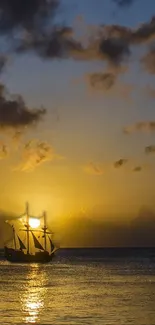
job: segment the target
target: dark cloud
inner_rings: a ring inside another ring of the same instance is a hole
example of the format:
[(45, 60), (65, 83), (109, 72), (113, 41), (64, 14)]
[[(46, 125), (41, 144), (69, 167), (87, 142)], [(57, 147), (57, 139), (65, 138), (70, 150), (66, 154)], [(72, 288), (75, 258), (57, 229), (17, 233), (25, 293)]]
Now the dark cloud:
[[(0, 19), (0, 34), (10, 36), (13, 43), (13, 49), (19, 53), (32, 50), (36, 52), (40, 56), (44, 58), (69, 58), (85, 60), (104, 60), (113, 65), (119, 65), (131, 54), (130, 47), (132, 45), (140, 44), (155, 38), (155, 18), (153, 17), (149, 22), (139, 26), (135, 29), (131, 29), (124, 26), (114, 25), (100, 25), (96, 31), (95, 36), (90, 35), (85, 43), (77, 41), (72, 28), (63, 24), (60, 27), (55, 21), (56, 14), (58, 13), (60, 4), (58, 0), (0, 0), (0, 10), (1, 14)], [(130, 5), (132, 1), (114, 0), (120, 6)]]
[(24, 31), (26, 30), (34, 33), (38, 33), (40, 31), (46, 26), (48, 19), (52, 19), (53, 16), (58, 8), (59, 4), (59, 0), (4, 0), (0, 0), (0, 13), (1, 11), (0, 20), (0, 33), (9, 35), (13, 36), (14, 33), (22, 29)]
[(117, 168), (119, 168), (125, 165), (128, 161), (127, 159), (120, 159), (114, 163), (114, 167)]
[(138, 29), (132, 31), (131, 36), (131, 42), (136, 44), (145, 43), (151, 41), (155, 39), (155, 17), (153, 16), (150, 21), (144, 24), (143, 24), (137, 28)]
[[(85, 47), (81, 44), (72, 39), (70, 43), (69, 53), (70, 55), (73, 59), (82, 60), (87, 60), (106, 61), (110, 66), (115, 67), (113, 66), (118, 66), (130, 55), (130, 51), (129, 44), (127, 40), (120, 37), (110, 37), (106, 35), (107, 33), (103, 32), (104, 35), (97, 36), (95, 40), (91, 40), (87, 46)], [(106, 26), (105, 29), (106, 31)]]
[(142, 122), (138, 122), (134, 124), (123, 128), (123, 132), (126, 134), (130, 134), (136, 132), (154, 132), (155, 130), (155, 121), (140, 121)]
[(109, 62), (116, 65), (121, 63), (125, 57), (130, 55), (130, 51), (128, 42), (125, 41), (125, 39), (114, 38), (110, 38), (108, 39), (103, 39), (100, 44), (99, 49), (99, 51), (103, 57), (107, 59)]
[(30, 110), (26, 105), (23, 100), (21, 96), (9, 96), (7, 93), (5, 86), (1, 84), (0, 87), (0, 127), (1, 129), (14, 128), (23, 128), (34, 125), (40, 121), (44, 115), (45, 115), (46, 111), (45, 109), (38, 109)]
[(109, 90), (115, 83), (116, 77), (113, 73), (93, 73), (88, 75), (90, 86), (93, 88)]
[(116, 3), (117, 6), (122, 7), (122, 8), (131, 6), (136, 0), (111, 0), (115, 3)]
[(8, 60), (7, 56), (3, 55), (0, 55), (0, 73), (2, 73), (3, 72), (5, 67), (6, 67)]
[[(28, 51), (34, 51), (36, 54), (45, 59), (64, 58), (71, 58), (81, 60), (95, 60), (106, 61), (110, 67), (115, 67), (119, 68), (123, 61), (131, 55), (131, 46), (144, 44), (155, 39), (155, 17), (146, 23), (139, 26), (133, 29), (124, 26), (114, 25), (99, 25), (94, 36), (90, 35), (84, 44), (76, 39), (72, 28), (63, 24), (58, 26), (54, 19), (59, 9), (60, 4), (58, 0), (22, 0), (0, 0), (0, 35), (5, 35), (10, 36), (13, 43), (13, 51), (19, 54)], [(45, 112), (44, 110), (29, 110), (23, 101), (20, 97), (8, 99), (4, 94), (4, 90), (0, 92), (0, 127), (18, 127), (27, 126), (38, 122)], [(107, 90), (114, 86), (119, 69), (117, 73), (110, 72), (100, 73), (94, 73), (89, 75), (89, 84), (94, 88), (101, 88)], [(140, 122), (135, 125), (130, 127), (124, 128), (124, 133), (134, 132), (140, 130), (155, 130), (155, 122)], [(143, 59), (143, 63), (149, 72), (155, 73), (155, 51), (153, 47), (150, 52)], [(114, 0), (120, 8), (129, 5), (134, 1), (128, 0)], [(0, 73), (6, 65), (6, 56), (0, 56)]]
[[(55, 17), (59, 11), (60, 4), (58, 0), (23, 0), (22, 2), (19, 0), (0, 0), (0, 10), (1, 14), (0, 19), (0, 34), (10, 36), (12, 43), (12, 50), (19, 54), (29, 51), (34, 51), (36, 54), (45, 59), (62, 58), (71, 58), (79, 60), (97, 60), (106, 61), (109, 65), (118, 66), (127, 58), (131, 55), (131, 46), (144, 43), (155, 38), (155, 18), (153, 17), (149, 22), (139, 26), (135, 29), (128, 28), (124, 26), (114, 25), (102, 25), (97, 27), (95, 33), (90, 29), (90, 36), (84, 44), (76, 39), (73, 29), (65, 24), (60, 25), (56, 23)], [(131, 1), (115, 0), (116, 3), (121, 7), (131, 4)]]
[[(109, 39), (114, 37), (117, 40), (123, 40), (126, 45), (127, 46), (136, 45), (145, 44), (154, 40), (155, 38), (155, 17), (153, 16), (149, 21), (141, 25), (134, 29), (129, 28), (124, 26), (116, 25), (108, 25), (103, 27), (103, 31)], [(126, 54), (130, 54), (128, 50)]]
[(155, 145), (152, 145), (145, 147), (145, 153), (148, 154), (155, 153)]
[(79, 46), (75, 40), (71, 38), (72, 30), (70, 27), (64, 25), (60, 26), (58, 24), (54, 23), (54, 19), (59, 8), (60, 3), (59, 0), (5, 0), (0, 0), (0, 10), (1, 14), (0, 19), (0, 35), (5, 35), (9, 36), (10, 48), (13, 52), (20, 53), (33, 50), (40, 56), (44, 58), (59, 58), (67, 56), (68, 57), (69, 53), (75, 48)]
[(72, 36), (73, 30), (69, 27), (64, 25), (60, 26), (58, 24), (54, 23), (54, 19), (57, 12), (60, 4), (59, 0), (5, 0), (0, 0), (0, 10), (1, 14), (0, 19), (0, 34), (9, 36), (12, 47), (12, 51), (19, 54), (28, 51), (35, 51), (35, 53), (45, 59), (50, 58), (57, 58), (68, 57), (72, 56), (72, 52), (78, 48), (79, 52), (82, 47), (80, 43), (75, 40)]
[(45, 33), (41, 33), (41, 31), (38, 35), (34, 35), (28, 34), (24, 36), (26, 37), (22, 39), (16, 49), (17, 53), (20, 53), (28, 51), (34, 51), (41, 57), (45, 59), (64, 58), (68, 58), (73, 57), (74, 59), (74, 52), (79, 52), (83, 50), (82, 45), (72, 37), (72, 32), (73, 34), (72, 28), (68, 27), (62, 27), (58, 26), (60, 27), (54, 27), (49, 31)]
[[(81, 60), (105, 60), (108, 64), (113, 65), (119, 65), (127, 58), (131, 55), (131, 46), (142, 45), (151, 42), (155, 39), (155, 17), (153, 17), (146, 23), (141, 25), (136, 28), (132, 29), (124, 26), (118, 25), (102, 25), (98, 26), (98, 30), (96, 32), (96, 37), (90, 37), (90, 39), (87, 46), (85, 47), (79, 44), (75, 47), (74, 45), (74, 51), (72, 51), (73, 58)], [(152, 61), (154, 54), (152, 51)]]
[(101, 30), (100, 35), (106, 39), (107, 38), (119, 40), (119, 39), (123, 39), (130, 43), (130, 42), (132, 31), (130, 28), (124, 26), (118, 25), (106, 25), (101, 28)]

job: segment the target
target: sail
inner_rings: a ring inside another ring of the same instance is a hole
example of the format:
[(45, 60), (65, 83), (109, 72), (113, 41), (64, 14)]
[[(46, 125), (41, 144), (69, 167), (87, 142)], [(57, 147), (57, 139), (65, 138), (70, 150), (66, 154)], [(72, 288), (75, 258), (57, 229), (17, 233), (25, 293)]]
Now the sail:
[(51, 252), (53, 251), (55, 247), (50, 237), (48, 236), (50, 242)]
[[(53, 233), (51, 233), (48, 229), (46, 225), (46, 214), (45, 212), (43, 216), (41, 216), (44, 217), (44, 225), (43, 227), (41, 223), (36, 230), (36, 226), (31, 226), (29, 220), (30, 222), (31, 214), (30, 216), (28, 209), (28, 205), (26, 208), (26, 212), (23, 214), (19, 216), (21, 217), (11, 220), (7, 220), (6, 222), (11, 226), (13, 230), (13, 234), (12, 239), (10, 239), (9, 238), (7, 247), (11, 248), (17, 251), (21, 250), (23, 255), (36, 255), (36, 250), (38, 250), (46, 253), (47, 256), (47, 252), (52, 255), (53, 253), (57, 248), (56, 248), (52, 237)], [(36, 219), (40, 219), (41, 217), (39, 217)], [(34, 217), (31, 218), (34, 219)]]
[(31, 232), (33, 237), (34, 243), (35, 248), (39, 249), (44, 250), (44, 249), (33, 233), (31, 230)]
[(23, 243), (17, 234), (17, 237), (19, 241), (20, 249), (23, 250), (21, 249), (26, 249), (25, 245)]

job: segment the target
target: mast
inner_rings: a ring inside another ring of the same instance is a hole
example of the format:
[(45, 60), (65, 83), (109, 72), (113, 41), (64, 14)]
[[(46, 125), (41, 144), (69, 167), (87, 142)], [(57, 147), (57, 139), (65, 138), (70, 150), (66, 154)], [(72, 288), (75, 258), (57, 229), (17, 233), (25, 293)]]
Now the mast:
[(15, 231), (14, 226), (12, 226), (13, 230), (13, 237), (15, 249), (16, 251), (16, 244)]
[(46, 243), (46, 232), (47, 228), (46, 223), (46, 218), (47, 216), (45, 210), (43, 213), (44, 221), (44, 225), (43, 229), (44, 233), (44, 248), (46, 252), (47, 241)]
[(29, 254), (29, 226), (30, 228), (29, 223), (29, 205), (27, 201), (26, 206), (26, 221), (27, 235), (27, 254)]

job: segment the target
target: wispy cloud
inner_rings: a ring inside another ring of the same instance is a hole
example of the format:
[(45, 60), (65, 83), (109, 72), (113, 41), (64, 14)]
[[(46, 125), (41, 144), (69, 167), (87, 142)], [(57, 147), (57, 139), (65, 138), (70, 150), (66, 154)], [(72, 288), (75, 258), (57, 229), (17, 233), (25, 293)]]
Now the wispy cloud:
[(145, 149), (145, 153), (148, 154), (155, 153), (155, 145), (148, 145), (150, 146), (146, 146)]
[(98, 175), (99, 176), (104, 174), (105, 170), (102, 164), (94, 163), (95, 162), (91, 162), (85, 166), (84, 167), (85, 172), (89, 174), (96, 175)]
[(29, 171), (33, 171), (35, 168), (48, 161), (51, 161), (57, 159), (61, 159), (65, 158), (55, 153), (54, 149), (48, 144), (49, 143), (32, 140), (28, 142), (27, 142), (24, 147), (23, 149), (21, 162), (18, 166), (14, 168), (14, 170)]
[(88, 75), (88, 79), (91, 87), (94, 88), (106, 90), (109, 90), (112, 86), (113, 88), (114, 82), (115, 84), (116, 76), (114, 74), (110, 73), (92, 73)]
[(117, 74), (115, 74), (110, 72), (106, 72), (104, 73), (94, 73), (88, 74), (85, 78), (86, 82), (88, 86), (88, 91), (89, 91), (91, 95), (99, 94), (99, 93), (103, 95), (104, 96), (109, 96), (114, 98), (118, 98), (124, 100), (131, 101), (132, 99), (132, 94), (133, 88), (134, 88), (132, 84), (129, 84), (121, 82), (117, 79)]
[(4, 158), (8, 157), (9, 153), (9, 149), (8, 149), (7, 145), (3, 144), (5, 143), (0, 142), (0, 159), (4, 159)]
[(123, 133), (127, 134), (131, 134), (137, 132), (154, 132), (155, 130), (155, 121), (142, 121), (138, 122), (132, 125), (127, 126), (123, 128)]
[(16, 149), (18, 149), (21, 143), (22, 138), (23, 134), (23, 132), (21, 131), (17, 131), (19, 130), (15, 131), (11, 136), (11, 139), (13, 147)]
[[(83, 167), (84, 171), (89, 174), (99, 176), (104, 175), (104, 174), (113, 172), (114, 170), (118, 172), (122, 170), (122, 169), (126, 171), (127, 173), (136, 172), (134, 173), (143, 171), (150, 170), (150, 164), (148, 164), (141, 162), (139, 164), (138, 160), (136, 163), (135, 159), (129, 158), (131, 159), (128, 159), (122, 158), (112, 163), (109, 162), (108, 164), (104, 162), (102, 163), (96, 163), (91, 161), (91, 162)], [(125, 170), (124, 168), (125, 166)]]
[(142, 171), (142, 166), (137, 166), (133, 168), (133, 172), (138, 172)]

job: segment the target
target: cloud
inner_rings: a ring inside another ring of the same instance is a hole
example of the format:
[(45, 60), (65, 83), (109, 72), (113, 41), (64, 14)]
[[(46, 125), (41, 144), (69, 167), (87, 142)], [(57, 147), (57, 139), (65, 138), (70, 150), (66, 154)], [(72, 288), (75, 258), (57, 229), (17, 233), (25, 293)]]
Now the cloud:
[(28, 51), (33, 51), (42, 58), (44, 59), (65, 58), (74, 58), (74, 51), (79, 51), (82, 49), (82, 45), (72, 37), (73, 32), (72, 28), (63, 26), (53, 26), (53, 28), (48, 31), (44, 32), (40, 32), (39, 34), (35, 35), (27, 33), (23, 39), (21, 41), (17, 47), (16, 50), (17, 53), (22, 53)]
[(4, 158), (8, 157), (9, 153), (8, 147), (4, 144), (4, 143), (0, 142), (0, 159), (4, 159)]
[(11, 138), (12, 138), (12, 143), (16, 149), (17, 148), (18, 148), (20, 144), (21, 140), (23, 134), (22, 131), (18, 131), (18, 130), (14, 132)]
[(137, 166), (133, 168), (133, 172), (138, 172), (142, 171), (142, 166)]
[(60, 6), (60, 0), (5, 0), (0, 0), (0, 10), (1, 14), (0, 19), (0, 36), (8, 36), (9, 46), (9, 52), (11, 51), (19, 54), (28, 51), (35, 51), (35, 53), (45, 59), (49, 58), (53, 59), (54, 58), (70, 57), (70, 53), (75, 49), (81, 47), (81, 44), (72, 38), (73, 31), (71, 27), (59, 24), (54, 22), (55, 17), (59, 10)]
[(94, 163), (95, 162), (90, 162), (89, 164), (84, 167), (85, 172), (93, 175), (99, 175), (97, 176), (103, 175), (105, 171), (103, 167), (103, 165)]
[(0, 0), (0, 10), (1, 14), (0, 21), (0, 33), (3, 35), (9, 34), (10, 36), (14, 37), (14, 33), (21, 31), (19, 30), (25, 31), (29, 31), (32, 33), (38, 33), (46, 24), (49, 19), (53, 18), (59, 6), (59, 0), (21, 0), (23, 1), (17, 0)]
[(92, 60), (100, 61), (104, 61), (108, 63), (108, 65), (113, 67), (118, 66), (130, 55), (130, 51), (127, 40), (120, 37), (111, 37), (107, 35), (107, 28), (106, 25), (103, 29), (102, 33), (98, 35), (98, 31), (96, 34), (96, 38), (95, 36), (94, 39), (90, 39), (87, 46), (84, 47), (83, 45), (78, 42), (76, 42), (72, 40), (70, 43), (69, 53), (72, 58), (77, 60), (94, 61)]
[(93, 88), (109, 90), (114, 85), (116, 78), (116, 76), (112, 73), (93, 73), (88, 75), (88, 79), (91, 87)]
[[(60, 24), (56, 23), (55, 19), (60, 7), (60, 2), (57, 0), (23, 0), (22, 2), (19, 0), (0, 0), (0, 10), (1, 14), (0, 21), (0, 34), (9, 36), (12, 43), (12, 49), (18, 53), (32, 50), (36, 52), (36, 54), (46, 59), (61, 58), (71, 58), (81, 60), (104, 60), (111, 65), (120, 65), (124, 60), (130, 56), (131, 52), (130, 48), (132, 45), (143, 44), (155, 38), (155, 19), (154, 17), (148, 22), (139, 26), (134, 29), (128, 28), (124, 26), (114, 25), (101, 25), (94, 27), (93, 32), (92, 31), (92, 27), (88, 27), (90, 34), (84, 44), (76, 39), (73, 28), (64, 24)], [(124, 7), (131, 4), (133, 0), (113, 0), (120, 7)]]
[(130, 101), (132, 100), (132, 91), (134, 87), (133, 84), (126, 84), (121, 82), (117, 79), (118, 75), (118, 74), (118, 71), (110, 72), (101, 73), (99, 72), (95, 73), (87, 74), (84, 79), (86, 81), (89, 93), (95, 95), (95, 92), (99, 92), (105, 96), (109, 96), (111, 97), (124, 99)]
[(130, 51), (128, 43), (125, 39), (115, 38), (110, 38), (108, 39), (102, 39), (100, 45), (99, 50), (101, 54), (109, 63), (116, 65), (120, 64), (123, 60), (124, 58), (130, 55)]
[(0, 73), (2, 73), (3, 72), (5, 67), (6, 67), (8, 61), (8, 57), (6, 55), (2, 55), (1, 53), (0, 58)]
[(152, 145), (145, 147), (145, 152), (146, 154), (155, 153), (155, 145)]
[[(155, 17), (152, 17), (149, 21), (140, 25), (136, 28), (129, 28), (124, 26), (116, 25), (108, 25), (104, 27), (105, 31), (106, 29), (107, 37), (113, 38), (113, 37), (119, 40), (120, 39), (125, 41), (127, 46), (140, 45), (145, 44), (151, 42), (155, 39)], [(131, 52), (130, 53), (127, 51), (128, 53), (126, 54), (130, 54)]]
[(114, 167), (117, 168), (123, 167), (128, 161), (127, 159), (121, 159), (123, 158), (119, 159), (118, 161), (114, 162)]
[(123, 133), (127, 134), (131, 134), (139, 131), (140, 132), (154, 132), (155, 130), (155, 121), (140, 121), (142, 122), (138, 122), (132, 125), (124, 127), (123, 129)]
[(111, 0), (115, 3), (117, 3), (115, 4), (119, 7), (123, 7), (122, 8), (131, 6), (135, 1), (136, 0)]
[[(134, 29), (119, 25), (101, 25), (96, 28), (96, 34), (93, 33), (93, 36), (88, 37), (88, 41), (85, 46), (70, 39), (70, 45), (72, 44), (69, 49), (71, 55), (74, 59), (85, 60), (95, 60), (106, 61), (110, 65), (115, 66), (119, 65), (127, 58), (131, 55), (131, 46), (140, 45), (145, 44), (155, 39), (155, 18), (153, 17), (146, 23), (141, 25)], [(91, 34), (91, 28), (90, 31)]]
[(132, 35), (131, 40), (132, 44), (145, 44), (145, 43), (153, 41), (155, 38), (155, 17), (153, 16), (150, 20), (150, 21), (139, 26), (137, 29), (132, 31)]
[(155, 38), (155, 17), (152, 17), (149, 21), (140, 25), (136, 28), (130, 28), (123, 26), (117, 25), (113, 25), (105, 26), (105, 28), (107, 32), (107, 36), (110, 37), (114, 37), (120, 39), (126, 40), (126, 41), (130, 46), (133, 45), (137, 45), (146, 44), (153, 41)]
[(28, 142), (24, 145), (24, 146), (22, 154), (22, 160), (20, 164), (16, 167), (15, 166), (14, 170), (28, 171), (32, 171), (37, 167), (44, 163), (45, 162), (50, 161), (56, 159), (60, 159), (64, 158), (60, 156), (55, 153), (53, 149), (48, 143), (32, 140)]
[[(103, 164), (99, 164), (92, 162), (91, 162), (85, 166), (84, 167), (85, 172), (94, 175), (100, 175), (98, 176), (105, 174), (106, 171), (110, 171), (112, 166), (113, 167), (116, 169), (120, 169), (123, 168), (127, 163), (128, 165), (128, 172), (139, 172), (145, 169), (148, 169), (149, 167), (149, 166), (145, 164), (141, 165), (137, 164), (134, 168), (132, 160), (128, 160), (128, 159), (121, 158), (113, 163), (112, 165), (110, 164), (107, 165), (102, 163)], [(154, 151), (155, 153), (155, 149), (154, 147)]]
[(147, 72), (149, 72), (151, 74), (155, 74), (155, 47), (153, 48), (143, 57), (141, 61), (142, 61), (142, 63), (144, 66)]
[(45, 115), (46, 111), (44, 108), (30, 110), (26, 105), (23, 100), (21, 96), (9, 96), (7, 93), (5, 86), (1, 84), (0, 87), (0, 129), (5, 129), (9, 128), (14, 129), (21, 128), (23, 129), (30, 126), (36, 125), (42, 118)]
[[(34, 52), (43, 59), (66, 58), (71, 58), (75, 60), (92, 60), (105, 61), (110, 66), (120, 66), (131, 54), (131, 47), (134, 45), (144, 44), (155, 39), (155, 19), (154, 17), (146, 23), (141, 25), (134, 29), (118, 25), (95, 25), (92, 32), (92, 26), (88, 26), (87, 31), (87, 39), (83, 42), (76, 37), (73, 28), (64, 24), (57, 24), (55, 18), (62, 3), (57, 0), (23, 0), (22, 2), (18, 0), (0, 0), (0, 10), (1, 14), (0, 21), (0, 35), (5, 35), (9, 36), (10, 45), (10, 49), (18, 54), (30, 51)], [(121, 8), (132, 4), (133, 0), (112, 0)]]

